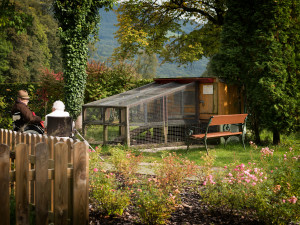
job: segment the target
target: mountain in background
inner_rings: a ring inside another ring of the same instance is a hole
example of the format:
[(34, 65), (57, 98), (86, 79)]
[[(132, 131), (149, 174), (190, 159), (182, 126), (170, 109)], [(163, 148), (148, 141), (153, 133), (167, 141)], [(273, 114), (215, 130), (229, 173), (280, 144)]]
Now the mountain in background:
[[(116, 15), (113, 11), (105, 12), (107, 11), (100, 9), (101, 20), (99, 32), (99, 37), (100, 41), (95, 44), (96, 50), (90, 58), (90, 59), (104, 61), (112, 55), (114, 48), (118, 47), (119, 45), (117, 41), (114, 37), (114, 33), (117, 31), (118, 27), (114, 26), (118, 23)], [(162, 65), (158, 66), (157, 71), (156, 77), (197, 77), (201, 76), (204, 71), (206, 70), (206, 66), (209, 60), (206, 58), (195, 62), (192, 65), (179, 67), (177, 63), (165, 63)], [(190, 25), (187, 25), (184, 29), (185, 31), (189, 32), (194, 28)]]

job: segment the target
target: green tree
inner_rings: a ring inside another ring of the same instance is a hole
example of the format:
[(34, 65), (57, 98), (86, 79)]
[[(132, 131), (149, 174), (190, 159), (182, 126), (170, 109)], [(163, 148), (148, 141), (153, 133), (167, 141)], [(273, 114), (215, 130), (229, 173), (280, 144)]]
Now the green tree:
[(139, 86), (139, 81), (144, 84), (150, 82), (146, 80), (141, 80), (139, 75), (136, 71), (134, 67), (128, 64), (124, 63), (120, 63), (113, 65), (109, 67), (104, 63), (94, 61), (87, 63), (87, 75), (88, 73), (85, 95), (85, 103), (105, 98), (113, 95), (118, 94)]
[[(116, 33), (120, 47), (115, 50), (114, 56), (119, 59), (132, 59), (136, 54), (145, 52), (150, 55), (156, 52), (164, 61), (173, 62), (177, 62), (181, 64), (185, 64), (191, 62), (201, 59), (203, 56), (207, 57), (211, 56), (217, 52), (219, 48), (219, 37), (222, 26), (224, 22), (224, 16), (226, 11), (225, 0), (206, 0), (202, 1), (190, 0), (169, 0), (165, 1), (139, 0), (130, 0), (122, 2), (117, 10), (118, 16), (118, 22), (119, 29)], [(189, 32), (184, 32), (182, 28), (187, 24), (192, 24), (194, 29)], [(145, 51), (140, 51), (141, 48)]]
[(12, 3), (8, 0), (4, 0), (1, 5), (0, 28), (0, 39), (2, 40), (0, 43), (1, 54), (0, 63), (0, 70), (3, 78), (0, 80), (7, 82), (33, 82), (38, 81), (41, 74), (41, 68), (52, 68), (56, 70), (61, 70), (60, 49), (59, 39), (56, 34), (57, 32), (57, 24), (50, 12), (51, 0), (38, 1), (34, 0), (29, 0), (25, 1), (17, 0)]
[(227, 3), (228, 8), (222, 33), (220, 52), (212, 59), (212, 66), (215, 73), (228, 81), (239, 85), (244, 91), (247, 101), (247, 105), (257, 142), (260, 142), (259, 133), (261, 129), (266, 128), (273, 132), (273, 143), (277, 145), (280, 141), (280, 133), (286, 132), (290, 132), (299, 128), (299, 95), (300, 91), (299, 76), (299, 45), (300, 41), (299, 34), (300, 5), (299, 1), (294, 0), (272, 1), (271, 0), (263, 2), (256, 0), (247, 1), (247, 3), (232, 0), (228, 0)]
[(60, 36), (62, 47), (62, 54), (63, 60), (65, 88), (66, 108), (70, 113), (73, 118), (77, 118), (81, 111), (81, 107), (84, 101), (84, 93), (86, 85), (86, 80), (87, 46), (91, 34), (96, 34), (96, 26), (99, 20), (99, 8), (106, 7), (112, 7), (113, 0), (54, 0), (54, 12), (59, 24)]
[(138, 56), (137, 61), (136, 59), (136, 64), (135, 66), (138, 74), (141, 74), (144, 79), (153, 79), (156, 75), (156, 73), (158, 65), (158, 60), (155, 54), (150, 55), (150, 56), (144, 53), (144, 54)]

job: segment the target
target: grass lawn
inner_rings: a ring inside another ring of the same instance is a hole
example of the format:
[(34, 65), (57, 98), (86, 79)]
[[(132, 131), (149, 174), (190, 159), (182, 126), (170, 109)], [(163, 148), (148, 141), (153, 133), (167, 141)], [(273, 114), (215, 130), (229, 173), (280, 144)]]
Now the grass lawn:
[[(300, 154), (300, 132), (287, 136), (283, 135), (281, 139), (281, 144), (277, 146), (273, 146), (271, 143), (272, 139), (271, 133), (265, 131), (261, 133), (262, 142), (262, 146), (257, 146), (256, 150), (247, 143), (246, 144), (246, 149), (244, 149), (241, 143), (228, 144), (225, 146), (221, 144), (213, 146), (208, 150), (210, 154), (214, 155), (215, 159), (213, 166), (218, 167), (223, 167), (230, 164), (235, 163), (242, 163), (246, 164), (250, 161), (254, 162), (258, 162), (260, 160), (261, 154), (260, 152), (262, 148), (267, 147), (274, 150), (274, 154), (273, 157), (280, 157), (291, 147)], [(176, 154), (195, 162), (198, 165), (203, 165), (203, 161), (202, 156), (206, 154), (206, 151), (204, 147), (199, 148), (191, 148), (187, 153), (186, 148), (177, 150), (166, 150), (155, 152), (146, 152), (140, 153), (137, 149), (132, 150), (137, 154), (143, 154), (143, 162), (160, 162), (162, 158), (170, 153), (176, 152)], [(102, 148), (103, 155), (109, 155), (110, 153), (111, 146), (107, 146)], [(124, 146), (119, 146), (125, 150), (129, 150), (131, 149)]]

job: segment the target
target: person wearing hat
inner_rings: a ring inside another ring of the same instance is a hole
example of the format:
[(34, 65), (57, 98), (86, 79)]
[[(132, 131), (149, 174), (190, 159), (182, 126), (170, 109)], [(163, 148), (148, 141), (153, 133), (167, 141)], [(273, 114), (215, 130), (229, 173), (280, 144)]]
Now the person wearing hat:
[(37, 116), (29, 109), (28, 104), (30, 98), (27, 91), (25, 90), (19, 90), (18, 92), (18, 96), (16, 101), (12, 108), (11, 112), (13, 117), (14, 123), (14, 131), (24, 131), (24, 128), (29, 124), (35, 125), (39, 125), (42, 121), (41, 117)]

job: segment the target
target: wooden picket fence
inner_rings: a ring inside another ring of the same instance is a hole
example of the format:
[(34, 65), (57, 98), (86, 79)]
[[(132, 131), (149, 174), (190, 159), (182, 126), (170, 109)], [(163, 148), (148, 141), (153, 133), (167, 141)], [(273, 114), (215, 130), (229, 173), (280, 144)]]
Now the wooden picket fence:
[(56, 137), (28, 134), (24, 134), (3, 129), (0, 130), (0, 224), (8, 225), (12, 223), (10, 216), (12, 205), (15, 205), (15, 218), (16, 224), (28, 225), (33, 218), (35, 218), (34, 224), (75, 224), (81, 225), (88, 224), (89, 217), (88, 208), (88, 145), (84, 142), (77, 142), (70, 139), (60, 139)]

